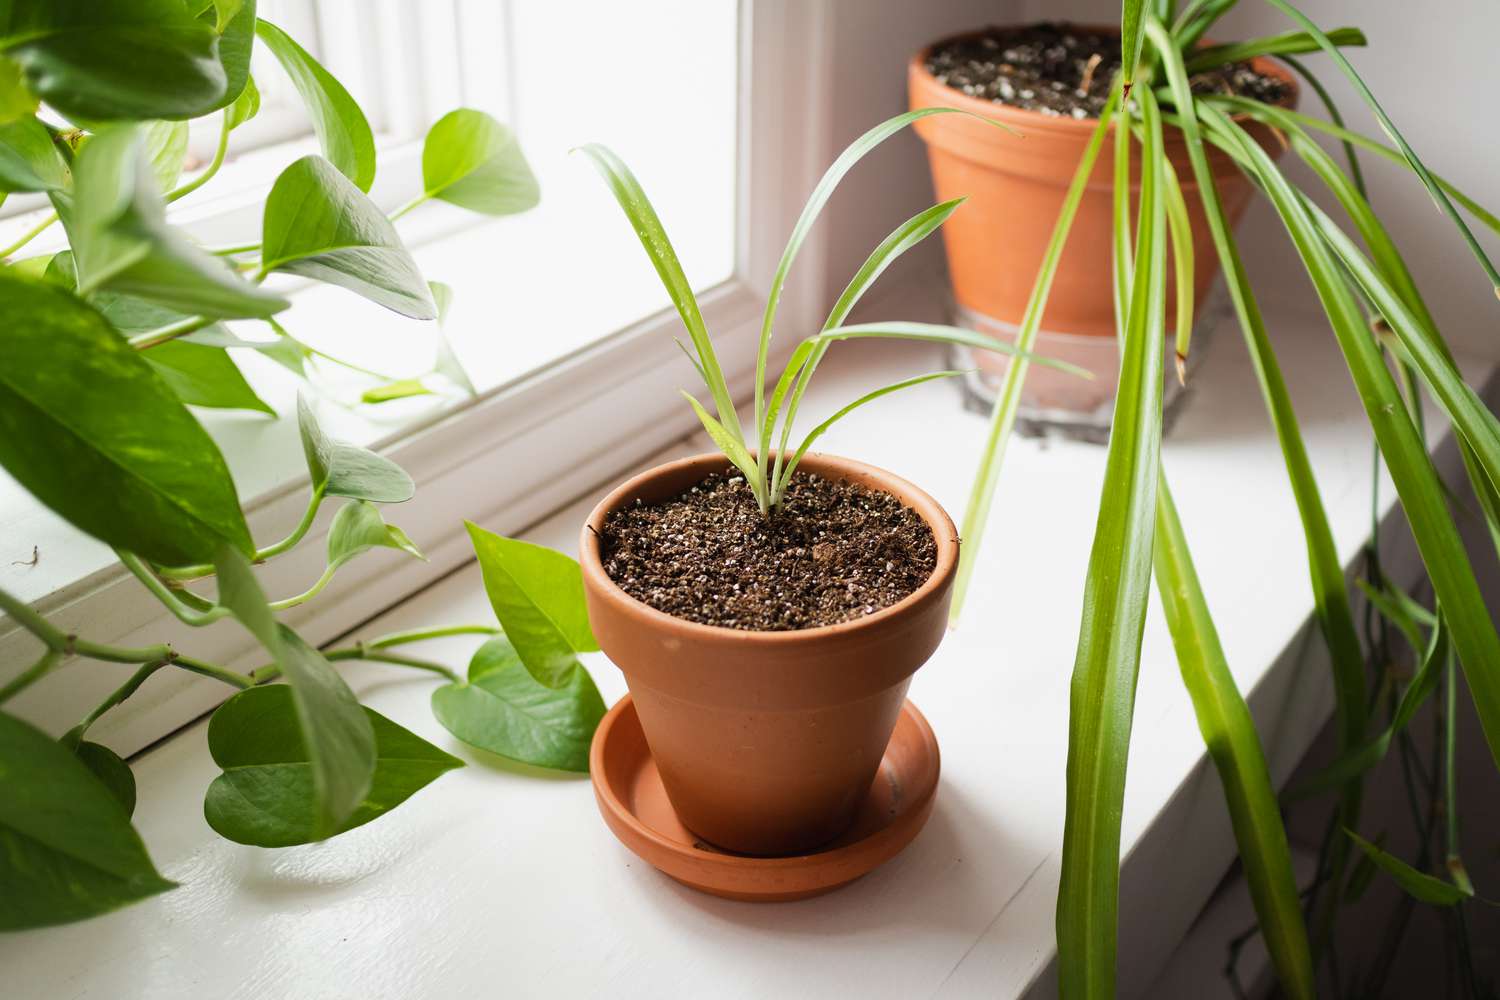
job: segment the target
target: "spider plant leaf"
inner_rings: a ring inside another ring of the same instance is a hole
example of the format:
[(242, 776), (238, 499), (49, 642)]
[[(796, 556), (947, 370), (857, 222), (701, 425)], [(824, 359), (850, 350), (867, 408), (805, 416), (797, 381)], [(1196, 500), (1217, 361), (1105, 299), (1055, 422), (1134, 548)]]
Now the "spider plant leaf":
[[(1280, 447), (1303, 528), (1316, 613), (1329, 649), (1335, 690), (1336, 727), (1339, 750), (1346, 751), (1362, 741), (1365, 698), (1364, 658), (1349, 602), (1344, 572), (1287, 386), (1213, 178), (1186, 74), (1172, 40), (1154, 25), (1147, 28), (1154, 47), (1158, 50), (1174, 102), (1181, 109), (1180, 124), (1210, 233)], [(1357, 788), (1351, 786), (1345, 804), (1347, 821), (1357, 820)]]
[(1343, 284), (1339, 266), (1302, 199), (1266, 154), (1241, 128), (1222, 113), (1200, 102), (1200, 113), (1223, 136), (1236, 145), (1275, 206), (1309, 272), (1337, 338), (1396, 488), (1439, 604), (1443, 607), (1492, 756), (1500, 765), (1500, 640), (1486, 607), (1461, 538), (1449, 512), (1442, 484), (1376, 345), (1368, 335), (1354, 298)]
[(1004, 354), (1085, 379), (1095, 378), (1092, 372), (1072, 363), (1035, 354), (1021, 349), (1014, 344), (963, 327), (915, 322), (892, 321), (844, 326), (821, 332), (808, 340), (815, 343), (830, 341), (868, 338), (913, 340), (972, 347)]
[(966, 372), (949, 370), (930, 373), (902, 380), (869, 392), (843, 407), (812, 430), (804, 439), (787, 465), (778, 486), (778, 495), (784, 495), (797, 466), (815, 441), (835, 423), (854, 410), (876, 399), (902, 389), (938, 379), (962, 375)]
[(1178, 16), (1172, 27), (1172, 34), (1177, 41), (1179, 51), (1191, 51), (1206, 32), (1236, 4), (1238, 0), (1193, 0)]
[(1457, 886), (1421, 872), (1345, 827), (1344, 831), (1377, 866), (1392, 876), (1401, 888), (1415, 899), (1432, 905), (1450, 906), (1472, 897), (1472, 891), (1467, 892)]
[(1402, 156), (1421, 180), (1440, 209), (1453, 221), (1488, 277), (1496, 295), (1500, 297), (1500, 275), (1479, 244), (1471, 231), (1440, 186), (1408, 143), (1360, 76), (1332, 40), (1302, 12), (1286, 0), (1266, 0), (1299, 24), (1333, 60), (1375, 115), (1383, 130), (1401, 151)]
[[(1346, 124), (1338, 105), (1319, 77), (1310, 70), (1302, 60), (1283, 54), (1280, 59), (1291, 67), (1307, 82), (1319, 99), (1333, 124), (1342, 127)], [(1340, 142), (1348, 165), (1349, 177), (1362, 196), (1368, 196), (1362, 169), (1354, 144), (1346, 139)]]
[(1141, 642), (1151, 580), (1160, 447), (1166, 232), (1160, 180), (1163, 167), (1162, 126), (1153, 93), (1144, 87), (1137, 98), (1144, 124), (1137, 262), (1121, 354), (1119, 386), (1112, 421), (1101, 501), (1087, 575), (1070, 702), (1065, 825), (1056, 920), (1061, 997), (1112, 997), (1115, 987), (1120, 839), (1126, 769)]
[[(1284, 33), (1251, 39), (1236, 43), (1212, 46), (1194, 51), (1191, 57), (1185, 60), (1186, 71), (1191, 74), (1215, 68), (1227, 64), (1247, 61), (1259, 56), (1277, 56), (1318, 51), (1322, 46), (1322, 41), (1305, 31), (1290, 31)], [(1324, 37), (1334, 46), (1361, 47), (1368, 43), (1363, 31), (1350, 27), (1330, 30)]]
[[(764, 414), (766, 367), (775, 315), (790, 269), (821, 211), (844, 176), (870, 151), (912, 123), (933, 115), (951, 113), (964, 114), (1008, 131), (1014, 131), (999, 122), (958, 109), (946, 107), (931, 107), (913, 110), (893, 117), (873, 127), (848, 146), (827, 169), (815, 187), (794, 227), (771, 280), (759, 338), (755, 378), (754, 426), (761, 427)], [(763, 471), (768, 458), (767, 450), (763, 446), (757, 456)]]
[(993, 503), (1004, 456), (1018, 410), (1024, 380), (1031, 358), (1029, 353), (1037, 335), (1064, 246), (1118, 103), (1121, 89), (1117, 86), (1112, 90), (1072, 178), (1044, 253), (1017, 335), (1014, 358), (1008, 366), (993, 407), (987, 437), (965, 509), (960, 534), (963, 541), (950, 612), (950, 625), (958, 624)]
[[(1367, 136), (1331, 122), (1288, 109), (1276, 109), (1305, 128), (1317, 130), (1410, 169), (1411, 165), (1399, 151)], [(1484, 225), (1495, 232), (1500, 233), (1500, 218), (1440, 175), (1430, 174), (1438, 187)], [(1226, 108), (1235, 113), (1245, 113), (1257, 118), (1269, 107), (1260, 102), (1229, 95), (1212, 95), (1201, 99), (1215, 107)]]
[(744, 436), (735, 407), (692, 289), (659, 218), (636, 177), (613, 151), (599, 144), (587, 144), (576, 149), (587, 157), (604, 179), (631, 224), (683, 322), (695, 349), (705, 382), (715, 404), (720, 422), (730, 436), (743, 445)]
[(1500, 423), (1462, 378), (1446, 351), (1437, 347), (1429, 331), (1346, 235), (1320, 208), (1304, 198), (1303, 205), (1311, 221), (1364, 292), (1378, 308), (1396, 334), (1430, 392), (1476, 455), (1482, 469), (1492, 483), (1500, 483)]
[(1132, 88), (1135, 71), (1140, 60), (1144, 41), (1143, 28), (1143, 20), (1145, 13), (1145, 0), (1122, 0), (1121, 11), (1121, 68), (1124, 96), (1128, 97)]
[(680, 390), (685, 399), (689, 402), (712, 440), (730, 462), (744, 474), (747, 482), (755, 492), (759, 501), (761, 493), (758, 482), (759, 471), (754, 458), (741, 442), (727, 431), (720, 422), (707, 412), (694, 396), (684, 390)]
[(1154, 567), (1156, 580), (1184, 684), (1190, 696), (1201, 733), (1220, 778), (1259, 924), (1283, 990), (1292, 998), (1311, 998), (1317, 995), (1311, 954), (1286, 834), (1265, 757), (1253, 718), (1228, 666), (1165, 476), (1158, 487)]
[(1418, 669), (1399, 700), (1396, 711), (1389, 725), (1371, 740), (1340, 755), (1329, 765), (1295, 785), (1284, 794), (1285, 800), (1290, 803), (1339, 787), (1358, 777), (1380, 762), (1388, 752), (1391, 742), (1403, 731), (1417, 711), (1431, 696), (1438, 686), (1443, 665), (1448, 660), (1450, 647), (1447, 630), (1440, 620), (1427, 646)]
[(1194, 320), (1194, 247), (1187, 206), (1174, 168), (1170, 162), (1166, 162), (1163, 171), (1163, 184), (1174, 271), (1175, 303), (1175, 351), (1176, 369), (1179, 383), (1185, 384), (1187, 362)]
[[(852, 278), (830, 312), (823, 326), (824, 330), (832, 329), (843, 323), (855, 305), (873, 283), (897, 258), (937, 230), (966, 199), (959, 198), (933, 206), (920, 212), (900, 225), (879, 244)], [(772, 482), (779, 481), (781, 466), (799, 406), (814, 371), (830, 345), (823, 343), (816, 347), (798, 375), (783, 424)], [(761, 450), (769, 448), (777, 417), (778, 406), (774, 398), (764, 418), (760, 443)], [(784, 397), (785, 393), (778, 382), (777, 389)]]

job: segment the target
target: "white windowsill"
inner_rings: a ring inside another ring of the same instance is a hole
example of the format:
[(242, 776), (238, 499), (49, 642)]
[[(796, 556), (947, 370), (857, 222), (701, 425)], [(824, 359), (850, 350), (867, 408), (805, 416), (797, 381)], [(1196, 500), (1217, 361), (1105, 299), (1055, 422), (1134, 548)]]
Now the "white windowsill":
[[(482, 995), (617, 996), (1055, 996), (1049, 977), (1063, 810), (1069, 680), (1105, 451), (1092, 445), (1013, 441), (965, 621), (916, 677), (910, 695), (933, 724), (944, 754), (942, 785), (930, 824), (906, 852), (853, 886), (804, 903), (762, 906), (717, 900), (676, 885), (619, 846), (599, 818), (587, 781), (543, 778), (458, 745), (429, 713), (430, 680), (399, 669), (352, 665), (348, 677), (367, 704), (469, 761), (389, 816), (325, 844), (270, 852), (224, 842), (202, 821), (201, 796), (215, 773), (201, 721), (136, 758), (137, 825), (161, 871), (183, 887), (110, 917), (0, 938), (0, 963), (16, 996)], [(1276, 780), (1285, 780), (1330, 711), (1331, 691), (1309, 620), (1311, 602), (1300, 523), (1237, 329), (1224, 324), (1165, 448), (1165, 464), (1236, 681), (1250, 698)], [(1128, 996), (1149, 984), (1226, 869), (1234, 849), (1222, 801), (1154, 599), (1145, 637), (1123, 829), (1121, 992)], [(1265, 303), (1344, 564), (1355, 561), (1370, 524), (1369, 431), (1330, 333), (1306, 303)], [(915, 481), (960, 515), (986, 422), (960, 409), (953, 386), (934, 382), (861, 409), (826, 435), (823, 449), (868, 460)], [(942, 365), (939, 351), (923, 345), (848, 345), (833, 351), (804, 407), (809, 420), (871, 386)], [(361, 630), (361, 636), (426, 623), (491, 618), (475, 566), (466, 566)], [(527, 532), (530, 539), (568, 550), (605, 483)], [(866, 314), (936, 320), (939, 284), (900, 288)], [(608, 703), (625, 692), (620, 674), (599, 654), (588, 661)], [(426, 653), (461, 668), (475, 641), (435, 641)], [(1495, 364), (1463, 364), (1471, 384), (1494, 390)], [(1382, 488), (1382, 518), (1394, 524), (1389, 485)], [(707, 449), (690, 439), (660, 457)]]

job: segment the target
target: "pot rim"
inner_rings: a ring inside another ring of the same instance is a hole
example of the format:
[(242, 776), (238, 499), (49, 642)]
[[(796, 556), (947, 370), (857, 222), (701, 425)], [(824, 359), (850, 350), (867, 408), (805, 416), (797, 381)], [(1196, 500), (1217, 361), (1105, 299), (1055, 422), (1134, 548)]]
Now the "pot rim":
[[(925, 65), (929, 53), (938, 45), (983, 34), (999, 26), (991, 26), (946, 35), (922, 47), (908, 62), (909, 78), (946, 92), (951, 106), (984, 117), (993, 118), (1022, 130), (1018, 138), (1024, 138), (1027, 127), (1036, 132), (1054, 132), (1086, 139), (1099, 122), (1093, 116), (1082, 119), (1044, 114), (1040, 112), (971, 96), (956, 88), (938, 81)], [(1287, 67), (1272, 57), (1261, 55), (1248, 61), (1257, 72), (1280, 79), (1290, 91), (1278, 107), (1296, 108), (1301, 95), (1300, 83)], [(1058, 22), (1082, 30), (1118, 35), (1118, 27), (1087, 23), (1062, 21)], [(1204, 37), (1197, 46), (1205, 48), (1217, 43)], [(1167, 134), (1167, 142), (1184, 142), (1180, 135)], [(1248, 116), (1236, 113), (1231, 120), (1242, 121)], [(1040, 22), (1011, 25), (1022, 28)]]
[(685, 631), (696, 639), (753, 643), (781, 649), (856, 637), (939, 599), (957, 571), (959, 534), (946, 510), (934, 498), (909, 481), (876, 466), (843, 457), (813, 452), (806, 453), (799, 466), (856, 473), (873, 482), (871, 486), (894, 496), (919, 515), (932, 533), (937, 547), (936, 565), (930, 575), (918, 588), (899, 601), (863, 617), (829, 625), (800, 629), (768, 631), (745, 630), (700, 623), (670, 615), (628, 594), (611, 579), (600, 561), (601, 533), (607, 515), (636, 497), (644, 486), (665, 475), (696, 465), (731, 464), (720, 452), (705, 452), (661, 464), (631, 477), (611, 491), (596, 505), (581, 530), (579, 562), (584, 575), (596, 583), (599, 596), (616, 604), (624, 612), (651, 627)]

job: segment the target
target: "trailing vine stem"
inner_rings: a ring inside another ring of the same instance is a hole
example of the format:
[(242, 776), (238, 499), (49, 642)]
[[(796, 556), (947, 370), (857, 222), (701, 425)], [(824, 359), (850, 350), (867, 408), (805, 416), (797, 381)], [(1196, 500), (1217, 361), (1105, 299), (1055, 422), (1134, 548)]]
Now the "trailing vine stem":
[[(246, 674), (177, 652), (169, 643), (143, 647), (125, 647), (90, 641), (59, 629), (20, 599), (0, 588), (0, 610), (46, 646), (38, 661), (0, 688), (0, 705), (42, 678), (73, 655), (100, 661), (141, 664), (138, 670), (61, 739), (67, 745), (76, 746), (86, 732), (102, 715), (128, 698), (156, 671), (168, 665), (210, 678), (241, 690), (279, 679), (282, 670), (272, 662)], [(500, 630), (490, 625), (460, 624), (394, 632), (323, 653), (328, 661), (361, 660), (404, 666), (440, 675), (451, 682), (462, 682), (458, 674), (441, 663), (386, 651), (393, 647), (439, 638), (463, 635), (497, 635)], [(140, 561), (127, 552), (121, 556)]]
[[(320, 488), (313, 491), (301, 520), (287, 536), (272, 545), (257, 549), (252, 560), (253, 564), (259, 564), (294, 547), (307, 533), (314, 521), (324, 498), (324, 491)], [(172, 581), (190, 581), (213, 575), (214, 567), (210, 564), (197, 564), (180, 567), (156, 567), (154, 572), (159, 578)]]

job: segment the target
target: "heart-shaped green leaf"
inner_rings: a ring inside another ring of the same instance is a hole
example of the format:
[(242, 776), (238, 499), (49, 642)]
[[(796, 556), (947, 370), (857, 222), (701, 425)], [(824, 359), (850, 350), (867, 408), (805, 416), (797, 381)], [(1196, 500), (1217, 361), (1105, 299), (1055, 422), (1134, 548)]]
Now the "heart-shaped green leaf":
[(226, 75), (213, 25), (196, 20), (181, 0), (51, 0), (0, 4), (0, 50), (21, 66), (28, 89), (62, 114), (92, 121), (160, 119), (183, 120), (204, 115), (228, 100)]
[(79, 743), (74, 752), (79, 759), (120, 804), (128, 817), (132, 814), (136, 803), (136, 784), (132, 771), (126, 762), (110, 749), (100, 744), (86, 741)]
[(478, 213), (499, 216), (526, 211), (539, 202), (539, 186), (512, 130), (484, 112), (462, 108), (449, 113), (437, 121), (428, 132), (423, 148), (423, 181), (426, 194)]
[(385, 522), (374, 505), (366, 501), (356, 501), (343, 506), (335, 516), (328, 534), (328, 565), (330, 569), (336, 569), (362, 553), (376, 547), (387, 547), (404, 551), (420, 560), (426, 558), (401, 528)]
[(438, 339), (434, 370), (448, 378), (472, 397), (478, 395), (477, 389), (453, 350), (445, 329), (447, 317), (452, 303), (453, 295), (452, 288), (442, 282), (429, 282), (429, 287), (438, 311)]
[(240, 278), (225, 262), (198, 249), (165, 221), (163, 203), (144, 153), (139, 129), (117, 125), (92, 136), (74, 160), (74, 194), (70, 197), (54, 191), (53, 199), (67, 228), (78, 272), (79, 293), (87, 296), (104, 289), (139, 296), (183, 313), (222, 317), (265, 317), (287, 307), (288, 301)]
[(6, 124), (18, 119), (34, 115), (40, 103), (25, 85), (21, 68), (15, 61), (0, 54), (0, 124)]
[(369, 791), (353, 813), (330, 833), (320, 834), (315, 819), (314, 770), (307, 753), (291, 693), (286, 686), (276, 685), (240, 691), (213, 714), (207, 739), (214, 761), (225, 770), (209, 787), (204, 806), (205, 819), (219, 834), (235, 842), (264, 847), (281, 847), (306, 843), (348, 830), (380, 817), (448, 770), (463, 766), (462, 762), (369, 708), (362, 708), (375, 737), (375, 766)]
[(0, 192), (60, 190), (67, 185), (71, 170), (45, 127), (35, 116), (27, 115), (0, 126)]
[(530, 674), (540, 683), (556, 689), (570, 682), (576, 663), (576, 654), (599, 649), (589, 625), (579, 563), (559, 551), (491, 533), (468, 521), (467, 528), (482, 571), (486, 592), (502, 627)]
[(267, 21), (259, 20), (255, 32), (277, 58), (297, 89), (308, 111), (325, 156), (347, 178), (362, 191), (368, 191), (375, 177), (376, 161), (373, 135), (363, 112), (344, 87), (284, 31)]
[(288, 166), (276, 181), (265, 203), (263, 220), (262, 269), (297, 274), (347, 288), (401, 314), (418, 319), (433, 319), (438, 314), (427, 285), (392, 224), (369, 198), (321, 156), (309, 155)]
[(0, 463), (34, 496), (87, 534), (165, 565), (207, 562), (223, 541), (248, 554), (253, 547), (227, 466), (212, 440), (161, 379), (99, 313), (55, 285), (0, 271), (0, 438)]
[(395, 503), (407, 501), (414, 495), (415, 487), (409, 475), (393, 462), (367, 449), (328, 438), (321, 429), (305, 396), (299, 396), (298, 415), (302, 443), (314, 490), (325, 494), (383, 503)]
[(290, 686), (286, 696), (295, 710), (294, 731), (301, 733), (299, 744), (309, 773), (308, 820), (312, 839), (320, 839), (337, 833), (363, 803), (370, 790), (375, 767), (375, 739), (371, 724), (349, 687), (323, 656), (285, 626), (278, 624), (246, 559), (238, 553), (222, 548), (215, 562), (219, 591), (219, 603), (229, 608), (270, 653)]
[(455, 737), (474, 747), (538, 766), (587, 773), (591, 739), (607, 708), (588, 672), (577, 663), (563, 687), (548, 687), (532, 678), (509, 639), (501, 637), (487, 641), (475, 654), (470, 664), (467, 682), (446, 684), (433, 692), (432, 706), (435, 716)]
[(75, 754), (30, 725), (0, 712), (0, 887), (0, 929), (5, 931), (67, 923), (103, 913), (175, 887), (158, 874), (121, 804)]
[(175, 185), (181, 173), (188, 147), (189, 127), (187, 122), (156, 121), (143, 125), (143, 140), (145, 152), (158, 187), (163, 193), (170, 191)]
[(225, 94), (220, 106), (226, 106), (238, 101), (248, 84), (256, 30), (256, 0), (214, 0), (197, 16), (200, 22), (211, 23), (219, 36), (218, 57), (226, 78)]
[(226, 108), (227, 124), (231, 131), (255, 117), (260, 108), (260, 94), (252, 76), (248, 78), (238, 98)]
[(188, 404), (212, 409), (244, 409), (276, 416), (276, 411), (260, 397), (249, 384), (236, 364), (223, 349), (185, 340), (179, 340), (158, 345), (145, 354), (146, 360), (162, 377), (181, 401)]

